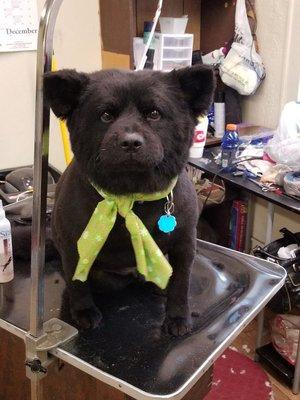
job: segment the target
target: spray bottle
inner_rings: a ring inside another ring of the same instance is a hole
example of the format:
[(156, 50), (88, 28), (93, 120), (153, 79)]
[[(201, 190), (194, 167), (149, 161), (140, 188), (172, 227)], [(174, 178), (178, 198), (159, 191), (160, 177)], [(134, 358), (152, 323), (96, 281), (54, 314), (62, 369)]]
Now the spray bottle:
[(6, 217), (4, 208), (1, 199), (0, 201), (0, 283), (5, 283), (11, 281), (14, 277), (13, 257), (12, 250), (11, 225), (9, 221)]
[(223, 92), (218, 91), (216, 94), (214, 104), (214, 119), (215, 137), (220, 138), (222, 138), (225, 132), (225, 97)]

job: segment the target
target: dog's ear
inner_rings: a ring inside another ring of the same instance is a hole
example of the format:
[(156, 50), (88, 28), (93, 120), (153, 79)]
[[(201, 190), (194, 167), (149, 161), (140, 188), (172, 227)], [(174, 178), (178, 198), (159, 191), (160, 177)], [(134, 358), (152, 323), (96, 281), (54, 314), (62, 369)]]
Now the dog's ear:
[(55, 72), (49, 72), (44, 75), (44, 100), (51, 108), (56, 116), (62, 119), (67, 119), (77, 105), (81, 94), (89, 81), (88, 75), (84, 73), (79, 73), (74, 70), (69, 69), (66, 69)]
[(200, 65), (195, 65), (197, 66), (188, 67), (181, 69), (176, 70), (171, 72), (176, 79), (178, 79), (179, 83), (192, 112), (195, 117), (207, 113), (213, 100), (213, 96), (215, 88), (215, 80), (214, 73), (211, 67)]

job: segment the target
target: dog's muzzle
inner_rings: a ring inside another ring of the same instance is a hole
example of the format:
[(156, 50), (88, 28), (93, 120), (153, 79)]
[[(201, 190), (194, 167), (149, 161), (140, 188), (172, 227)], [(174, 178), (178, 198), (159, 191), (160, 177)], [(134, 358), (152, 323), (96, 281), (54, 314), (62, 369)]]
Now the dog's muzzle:
[(144, 144), (144, 140), (142, 136), (140, 134), (136, 133), (126, 133), (119, 137), (119, 145), (125, 152), (130, 153), (134, 153), (138, 151), (142, 148)]

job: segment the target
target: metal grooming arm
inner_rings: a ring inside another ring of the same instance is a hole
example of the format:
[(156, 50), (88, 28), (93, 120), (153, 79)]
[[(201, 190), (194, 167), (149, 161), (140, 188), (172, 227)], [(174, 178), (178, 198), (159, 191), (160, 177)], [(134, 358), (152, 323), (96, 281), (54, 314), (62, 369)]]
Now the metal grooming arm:
[(43, 396), (40, 380), (47, 372), (46, 366), (51, 362), (48, 351), (76, 335), (78, 331), (62, 321), (54, 318), (44, 324), (44, 282), (45, 248), (46, 220), (48, 163), (50, 111), (49, 107), (44, 104), (43, 93), (43, 77), (45, 72), (51, 71), (53, 48), (53, 35), (57, 16), (63, 0), (47, 0), (42, 11), (39, 27), (37, 53), (36, 76), (35, 128), (34, 163), (34, 184), (32, 230), (31, 261), (31, 290), (30, 313), (30, 329), (25, 338), (27, 375), (31, 380), (31, 394), (32, 400), (42, 400)]
[(38, 38), (36, 76), (35, 128), (34, 169), (33, 219), (32, 225), (31, 275), (32, 285), (31, 293), (30, 334), (37, 338), (42, 332), (44, 304), (44, 294), (43, 279), (45, 259), (45, 235), (47, 183), (48, 169), (49, 138), (50, 110), (48, 106), (44, 105), (43, 96), (43, 76), (45, 72), (51, 71), (53, 48), (53, 34), (57, 16), (63, 0), (47, 0), (41, 15)]

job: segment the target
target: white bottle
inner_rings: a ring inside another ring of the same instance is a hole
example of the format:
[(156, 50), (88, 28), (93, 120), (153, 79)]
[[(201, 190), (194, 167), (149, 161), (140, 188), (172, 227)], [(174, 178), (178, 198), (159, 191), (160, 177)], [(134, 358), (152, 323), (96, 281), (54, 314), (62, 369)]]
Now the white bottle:
[(215, 137), (220, 138), (222, 138), (225, 132), (225, 100), (224, 93), (220, 92), (217, 92), (217, 93), (214, 104), (214, 119)]
[(201, 116), (199, 117), (198, 118), (198, 123), (196, 127), (195, 128), (194, 134), (193, 143), (190, 149), (189, 156), (192, 158), (201, 158), (203, 155), (204, 148), (206, 140), (208, 125), (208, 120), (207, 116)]
[(0, 283), (5, 283), (11, 281), (14, 277), (13, 257), (12, 250), (11, 225), (9, 221), (5, 215), (5, 211), (3, 207), (2, 201), (0, 199)]

